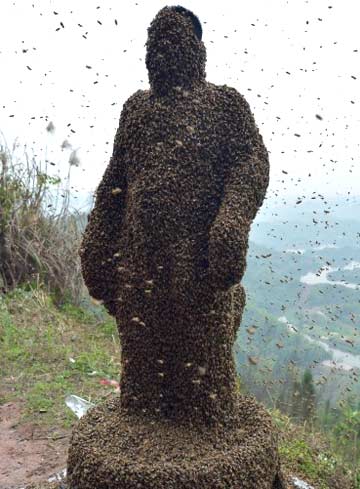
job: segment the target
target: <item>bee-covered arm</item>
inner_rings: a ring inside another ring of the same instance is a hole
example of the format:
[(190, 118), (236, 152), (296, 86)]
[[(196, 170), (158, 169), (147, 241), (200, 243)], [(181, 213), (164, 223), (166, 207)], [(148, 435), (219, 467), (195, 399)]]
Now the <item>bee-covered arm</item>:
[(108, 166), (98, 187), (96, 193), (95, 205), (90, 215), (80, 248), (80, 254), (83, 278), (91, 296), (96, 299), (103, 302), (111, 314), (115, 314), (115, 303), (118, 285), (117, 274), (117, 267), (119, 260), (118, 245), (124, 213), (127, 189), (125, 160), (126, 148), (125, 136), (126, 132), (126, 122), (135, 102), (136, 93), (124, 104), (114, 142), (113, 153)]
[(224, 153), (225, 175), (222, 201), (217, 215), (210, 230), (209, 243), (209, 264), (211, 274), (220, 289), (225, 289), (241, 281), (246, 265), (246, 256), (250, 226), (263, 202), (269, 182), (269, 163), (268, 154), (248, 103), (236, 90), (226, 87), (227, 95), (228, 130), (224, 147)]

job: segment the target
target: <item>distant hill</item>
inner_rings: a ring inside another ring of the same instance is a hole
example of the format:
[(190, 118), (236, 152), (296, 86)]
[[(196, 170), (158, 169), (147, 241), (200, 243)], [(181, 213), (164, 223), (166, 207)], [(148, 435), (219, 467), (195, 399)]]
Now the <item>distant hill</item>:
[[(347, 219), (335, 218), (334, 214), (319, 217), (314, 213), (304, 212), (301, 218), (281, 221), (278, 217), (271, 220), (256, 219), (252, 227), (247, 270), (243, 282), (247, 292), (247, 303), (235, 350), (239, 372), (251, 386), (251, 390), (259, 396), (276, 396), (281, 394), (298, 373), (308, 368), (312, 369), (323, 403), (327, 400), (334, 402), (341, 398), (349, 396), (360, 396), (360, 388), (356, 378), (360, 373), (360, 290), (346, 286), (345, 281), (359, 283), (360, 267), (360, 215), (347, 215)], [(326, 277), (331, 283), (320, 283), (327, 269), (331, 270)], [(313, 284), (305, 282), (309, 276), (316, 279)], [(344, 211), (345, 205), (338, 204), (339, 214)]]

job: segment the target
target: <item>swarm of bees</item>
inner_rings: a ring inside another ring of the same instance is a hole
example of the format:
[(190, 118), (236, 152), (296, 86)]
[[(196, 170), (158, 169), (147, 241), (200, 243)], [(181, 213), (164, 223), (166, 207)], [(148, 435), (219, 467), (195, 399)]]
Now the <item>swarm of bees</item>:
[(238, 396), (232, 347), (245, 303), (245, 295), (240, 282), (245, 270), (250, 225), (263, 201), (269, 181), (268, 155), (247, 102), (235, 89), (206, 82), (205, 75), (206, 52), (194, 14), (179, 7), (164, 7), (149, 27), (146, 59), (151, 90), (137, 92), (125, 103), (115, 139), (113, 155), (98, 189), (96, 201), (82, 242), (81, 253), (83, 275), (91, 295), (102, 302), (116, 318), (122, 345), (121, 397), (95, 409), (81, 421), (73, 436), (69, 454), (68, 475), (71, 488), (99, 487), (120, 488), (150, 487), (154, 488), (185, 487), (205, 488), (223, 483), (230, 487), (270, 487), (277, 476), (282, 488), (275, 434), (268, 414), (252, 399)]

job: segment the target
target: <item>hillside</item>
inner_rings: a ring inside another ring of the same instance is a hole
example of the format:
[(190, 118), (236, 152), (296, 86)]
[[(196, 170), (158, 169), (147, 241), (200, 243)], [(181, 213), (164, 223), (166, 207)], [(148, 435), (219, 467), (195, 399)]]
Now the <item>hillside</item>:
[[(340, 404), (348, 401), (357, 403), (360, 395), (359, 375), (360, 371), (360, 285), (359, 287), (360, 248), (357, 243), (344, 246), (338, 244), (338, 240), (331, 246), (327, 245), (326, 239), (313, 246), (313, 238), (309, 239), (303, 228), (299, 248), (290, 248), (292, 231), (297, 225), (293, 222), (259, 222), (253, 229), (252, 237), (267, 244), (251, 242), (248, 257), (248, 267), (243, 281), (247, 292), (247, 303), (235, 350), (239, 372), (250, 390), (270, 406), (279, 400), (290, 395), (291, 386), (306, 369), (311, 369), (316, 388), (318, 408), (323, 408), (328, 402), (334, 410)], [(339, 225), (340, 236), (348, 226), (341, 221)], [(271, 240), (276, 238), (277, 246), (270, 248)], [(280, 236), (287, 237), (282, 248)], [(268, 233), (271, 228), (270, 239)]]
[[(114, 322), (101, 307), (86, 302), (79, 308), (65, 303), (60, 309), (54, 306), (51, 298), (41, 290), (31, 288), (27, 290), (20, 289), (0, 299), (0, 334), (2, 349), (0, 360), (1, 383), (4, 387), (0, 399), (0, 438), (2, 442), (0, 462), (0, 472), (3, 479), (1, 489), (19, 487), (25, 483), (39, 483), (66, 466), (66, 451), (72, 426), (76, 421), (76, 417), (65, 405), (65, 397), (70, 394), (76, 394), (94, 403), (116, 394), (115, 389), (118, 376), (120, 351)], [(314, 489), (351, 488), (353, 476), (350, 469), (334, 451), (329, 440), (317, 432), (309, 432), (302, 426), (295, 424), (277, 409), (271, 409), (272, 416), (281, 433), (280, 450), (284, 471), (290, 483), (296, 477), (310, 483)]]
[[(281, 453), (286, 474), (308, 480), (315, 489), (360, 487), (359, 461), (360, 457), (359, 348), (359, 299), (358, 274), (360, 258), (356, 215), (342, 219), (330, 213), (340, 203), (327, 204), (322, 217), (317, 216), (323, 204), (315, 201), (313, 212), (309, 213), (303, 201), (303, 210), (295, 221), (287, 206), (283, 216), (278, 209), (267, 221), (262, 214), (252, 227), (247, 271), (243, 282), (247, 292), (247, 305), (235, 346), (235, 354), (241, 393), (254, 395), (267, 406), (282, 431)], [(71, 426), (77, 420), (63, 402), (68, 394), (74, 394), (96, 403), (114, 393), (114, 387), (118, 386), (120, 363), (120, 347), (114, 322), (102, 308), (90, 301), (81, 278), (78, 249), (87, 215), (72, 212), (69, 207), (69, 187), (60, 195), (66, 197), (60, 211), (53, 205), (54, 187), (59, 184), (33, 165), (30, 181), (37, 182), (27, 191), (21, 165), (14, 167), (3, 181), (2, 201), (8, 211), (2, 224), (0, 272), (2, 278), (0, 300), (0, 371), (1, 381), (0, 472), (8, 487), (39, 480), (64, 467)]]

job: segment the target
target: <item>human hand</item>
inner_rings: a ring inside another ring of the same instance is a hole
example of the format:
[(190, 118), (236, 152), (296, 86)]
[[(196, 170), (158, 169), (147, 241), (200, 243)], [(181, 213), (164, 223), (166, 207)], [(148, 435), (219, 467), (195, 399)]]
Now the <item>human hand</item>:
[(240, 282), (244, 274), (246, 266), (246, 255), (248, 247), (248, 237), (250, 228), (250, 224), (244, 220), (239, 224), (235, 225), (231, 223), (222, 221), (216, 222), (212, 227), (210, 232), (209, 247), (209, 277), (214, 287), (221, 290), (226, 290), (235, 284)]

